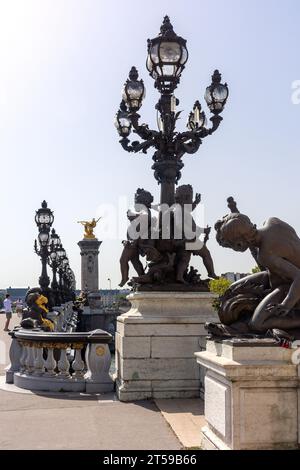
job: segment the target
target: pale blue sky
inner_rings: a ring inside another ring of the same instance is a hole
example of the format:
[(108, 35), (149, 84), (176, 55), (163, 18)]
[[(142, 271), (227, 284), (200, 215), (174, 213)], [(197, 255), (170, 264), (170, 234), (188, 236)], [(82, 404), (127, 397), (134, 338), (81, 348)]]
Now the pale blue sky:
[[(36, 232), (33, 216), (44, 197), (55, 212), (55, 227), (61, 236), (78, 280), (80, 269), (80, 257), (77, 243), (83, 233), (76, 221), (98, 215), (100, 203), (117, 204), (119, 195), (132, 200), (136, 187), (144, 187), (151, 191), (158, 201), (159, 189), (153, 177), (151, 156), (127, 154), (119, 144), (113, 121), (121, 96), (121, 88), (132, 64), (137, 67), (145, 83), (147, 95), (141, 111), (142, 121), (155, 126), (154, 106), (159, 97), (145, 67), (147, 38), (157, 35), (164, 14), (169, 14), (176, 32), (188, 40), (189, 58), (177, 92), (183, 114), (179, 127), (183, 128), (194, 101), (199, 98), (204, 105), (203, 95), (214, 69), (219, 68), (230, 87), (230, 96), (221, 127), (214, 135), (206, 140), (196, 155), (186, 157), (181, 184), (191, 183), (196, 191), (202, 193), (207, 223), (211, 225), (227, 212), (226, 196), (236, 196), (240, 210), (246, 213), (260, 226), (268, 216), (277, 216), (290, 223), (300, 233), (298, 202), (299, 192), (300, 105), (291, 104), (292, 82), (300, 79), (299, 53), (300, 35), (299, 28), (300, 4), (298, 0), (217, 0), (210, 2), (199, 0), (122, 1), (94, 0), (0, 0), (0, 140), (1, 176), (0, 287), (36, 285), (40, 270), (40, 261), (33, 251), (33, 242)], [(108, 288), (107, 278), (111, 277), (114, 288), (119, 281), (118, 261), (122, 247), (119, 240), (105, 240), (101, 246), (100, 259), (101, 287)], [(218, 247), (212, 236), (209, 246), (215, 260), (217, 272), (250, 270), (254, 263), (248, 254), (240, 254)], [(101, 224), (96, 232), (101, 240)], [(201, 266), (197, 258), (194, 265)]]

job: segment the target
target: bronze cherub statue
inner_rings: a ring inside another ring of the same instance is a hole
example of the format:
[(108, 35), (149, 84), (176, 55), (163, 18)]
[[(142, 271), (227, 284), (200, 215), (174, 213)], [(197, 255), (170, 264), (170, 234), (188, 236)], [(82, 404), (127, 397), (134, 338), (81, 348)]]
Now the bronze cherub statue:
[[(201, 257), (208, 272), (208, 276), (212, 278), (216, 277), (212, 258), (206, 244), (209, 238), (210, 228), (202, 229), (196, 225), (192, 213), (202, 199), (199, 193), (193, 199), (193, 189), (191, 185), (178, 186), (174, 194), (175, 202), (172, 206), (164, 205), (153, 205), (153, 196), (149, 192), (139, 188), (135, 195), (135, 210), (126, 212), (130, 223), (127, 234), (127, 240), (123, 242), (124, 247), (120, 260), (122, 278), (120, 286), (124, 286), (129, 281), (129, 262), (131, 262), (138, 275), (132, 278), (132, 284), (140, 290), (156, 289), (165, 290), (190, 290), (208, 291), (208, 280), (202, 281), (199, 274), (195, 277), (188, 274), (189, 263), (192, 255), (196, 255)], [(145, 257), (148, 264), (146, 273), (140, 257)], [(205, 237), (204, 242), (200, 241), (200, 236), (204, 231)], [(157, 211), (158, 215), (153, 216), (151, 210)]]

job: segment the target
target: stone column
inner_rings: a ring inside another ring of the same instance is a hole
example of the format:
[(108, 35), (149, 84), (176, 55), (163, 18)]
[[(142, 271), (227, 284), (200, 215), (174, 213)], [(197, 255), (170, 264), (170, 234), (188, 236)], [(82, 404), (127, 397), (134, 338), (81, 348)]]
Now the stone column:
[(84, 239), (78, 242), (81, 252), (81, 289), (85, 291), (94, 292), (98, 292), (99, 288), (99, 277), (98, 260), (99, 248), (102, 242), (96, 239)]

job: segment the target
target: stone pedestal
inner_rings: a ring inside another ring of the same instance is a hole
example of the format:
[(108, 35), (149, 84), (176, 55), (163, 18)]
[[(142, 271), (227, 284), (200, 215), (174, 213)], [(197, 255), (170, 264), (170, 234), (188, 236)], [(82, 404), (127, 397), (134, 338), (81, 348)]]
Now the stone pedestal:
[(92, 293), (94, 292), (98, 292), (99, 288), (99, 281), (98, 260), (99, 248), (102, 242), (96, 239), (84, 239), (78, 242), (81, 252), (81, 289)]
[(117, 318), (116, 348), (117, 392), (119, 399), (123, 401), (139, 400), (151, 398), (182, 398), (199, 397), (201, 388), (200, 371), (194, 358), (194, 353), (198, 350), (205, 347), (206, 332), (203, 325), (208, 321), (217, 321), (217, 316), (212, 307), (214, 295), (209, 293), (183, 292), (136, 292), (128, 296), (132, 306), (130, 311)]
[(278, 347), (273, 340), (241, 340), (234, 339), (223, 341), (207, 341), (207, 351), (196, 353), (197, 363), (207, 369), (205, 380), (205, 416), (208, 426), (202, 429), (203, 437), (203, 448), (208, 449), (235, 450), (258, 449), (295, 449), (299, 447), (300, 426), (299, 409), (300, 399), (299, 376), (299, 366), (292, 363), (292, 356), (296, 351)]

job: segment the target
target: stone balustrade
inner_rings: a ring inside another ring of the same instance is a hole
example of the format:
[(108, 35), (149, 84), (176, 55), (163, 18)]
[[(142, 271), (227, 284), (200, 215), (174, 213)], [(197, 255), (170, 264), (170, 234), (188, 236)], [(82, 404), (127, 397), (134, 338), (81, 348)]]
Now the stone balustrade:
[(70, 332), (75, 331), (78, 323), (78, 314), (73, 308), (74, 302), (68, 302), (58, 307), (56, 305), (51, 312), (48, 312), (47, 317), (54, 322), (55, 327), (55, 331), (60, 332)]
[(58, 307), (57, 306), (53, 307), (53, 311), (47, 313), (47, 318), (53, 321), (54, 325), (54, 331), (74, 331), (76, 327), (72, 329), (68, 328), (68, 324), (72, 319), (75, 320), (77, 325), (77, 312), (73, 312), (73, 302), (67, 302)]
[(62, 327), (62, 331), (69, 332), (77, 331), (76, 330), (78, 322), (78, 312), (74, 310), (73, 309), (73, 302), (68, 302), (70, 303), (66, 304), (64, 317), (64, 321)]
[(100, 330), (82, 333), (70, 332), (44, 332), (40, 330), (32, 330), (16, 329), (11, 332), (12, 342), (10, 353), (11, 364), (6, 374), (6, 382), (21, 388), (36, 391), (101, 393), (113, 391), (114, 385), (109, 373), (111, 361), (111, 355), (108, 345), (113, 337), (107, 332)]

